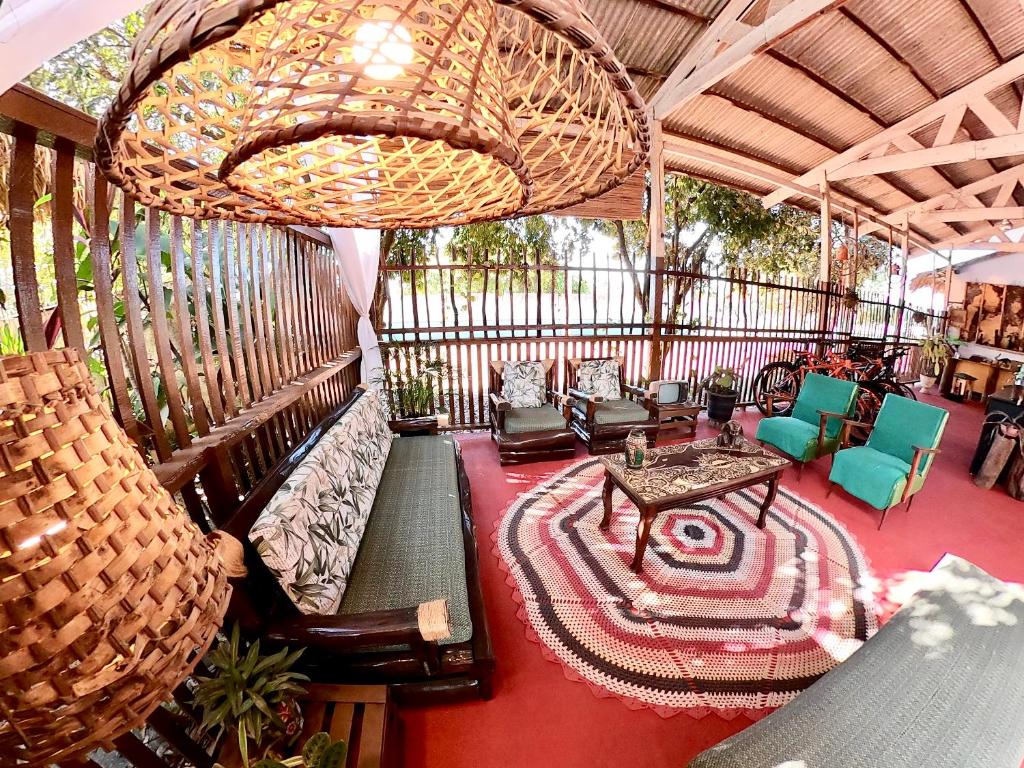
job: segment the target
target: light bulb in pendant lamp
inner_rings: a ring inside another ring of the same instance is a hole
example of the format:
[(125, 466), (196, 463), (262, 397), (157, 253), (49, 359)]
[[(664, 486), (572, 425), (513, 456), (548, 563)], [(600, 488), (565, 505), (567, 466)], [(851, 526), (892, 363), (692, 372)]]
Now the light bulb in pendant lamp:
[(363, 66), (363, 71), (368, 78), (381, 81), (397, 80), (405, 75), (405, 67), (413, 62), (415, 54), (412, 44), (412, 37), (406, 28), (392, 19), (379, 17), (394, 15), (386, 12), (388, 6), (381, 6), (384, 11), (377, 13), (375, 18), (362, 24), (355, 33), (355, 44), (352, 49), (354, 60)]
[(0, 765), (34, 768), (73, 759), (98, 747), (110, 748), (115, 737), (141, 725), (193, 669), (213, 639), (222, 620), (231, 591), (227, 579), (240, 564), (226, 554), (237, 541), (204, 536), (160, 484), (100, 398), (88, 370), (72, 349), (0, 358)]
[(108, 178), (147, 205), (190, 217), (342, 227), (425, 228), (535, 214), (579, 204), (620, 185), (645, 163), (651, 142), (646, 107), (631, 79), (576, 0), (219, 0), (155, 0), (133, 49), (131, 71), (100, 126), (96, 147), (97, 164)]

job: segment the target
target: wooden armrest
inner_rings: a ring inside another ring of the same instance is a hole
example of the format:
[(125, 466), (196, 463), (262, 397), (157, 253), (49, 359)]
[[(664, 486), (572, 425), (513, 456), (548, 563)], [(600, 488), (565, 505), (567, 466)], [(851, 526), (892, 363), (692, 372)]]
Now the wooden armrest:
[(597, 403), (603, 402), (604, 398), (600, 396), (584, 392), (584, 391), (570, 387), (567, 394), (576, 400), (580, 400), (588, 402)]
[(571, 411), (576, 402), (576, 399), (568, 395), (552, 390), (548, 390), (547, 395), (549, 402), (561, 409), (564, 418), (567, 420), (571, 418)]
[(819, 419), (818, 441), (819, 455), (824, 443), (828, 419), (832, 418), (836, 418), (844, 422), (848, 417), (846, 413), (832, 412), (818, 409)]
[(301, 645), (341, 654), (369, 648), (398, 645), (410, 645), (429, 672), (434, 671), (439, 663), (437, 641), (451, 636), (451, 629), (446, 600), (438, 600), (406, 608), (354, 614), (306, 615), (291, 618), (268, 626), (265, 632), (267, 638), (282, 644)]
[(640, 387), (623, 383), (621, 386), (624, 391), (637, 397), (645, 400), (648, 396), (647, 390)]
[(941, 452), (939, 449), (914, 446), (914, 455), (902, 497), (900, 502), (905, 502), (911, 494), (911, 488), (914, 481), (919, 472), (921, 462), (924, 456), (937, 454)]
[(506, 411), (511, 410), (512, 407), (510, 402), (497, 394), (492, 392), (490, 395), (490, 399), (493, 409), (497, 411)]
[(584, 392), (584, 391), (570, 387), (567, 391), (569, 395), (575, 399), (586, 403), (586, 419), (588, 423), (593, 421), (596, 405), (605, 401), (603, 397)]
[(869, 432), (874, 429), (874, 424), (868, 423), (846, 417), (842, 419), (843, 424), (840, 431), (839, 438), (841, 448), (849, 447), (849, 433), (851, 428), (856, 427), (863, 427)]
[(489, 394), (491, 405), (491, 410), (496, 430), (504, 430), (505, 426), (505, 413), (511, 410), (511, 403), (507, 400), (493, 392)]

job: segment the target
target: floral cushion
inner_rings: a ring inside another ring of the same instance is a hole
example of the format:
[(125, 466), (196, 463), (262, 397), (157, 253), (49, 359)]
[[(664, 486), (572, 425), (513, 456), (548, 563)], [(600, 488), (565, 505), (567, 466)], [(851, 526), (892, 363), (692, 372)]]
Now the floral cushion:
[(600, 396), (607, 400), (616, 400), (621, 399), (620, 377), (620, 365), (618, 360), (590, 360), (581, 362), (577, 374), (577, 388), (589, 394)]
[(325, 615), (335, 613), (342, 599), (391, 446), (392, 435), (377, 391), (368, 389), (318, 442), (293, 471), (265, 508), (249, 533), (250, 540), (283, 589), (303, 613)]
[(508, 400), (513, 408), (531, 408), (544, 406), (546, 399), (546, 374), (543, 363), (531, 361), (505, 363), (502, 372), (502, 395), (504, 399)]

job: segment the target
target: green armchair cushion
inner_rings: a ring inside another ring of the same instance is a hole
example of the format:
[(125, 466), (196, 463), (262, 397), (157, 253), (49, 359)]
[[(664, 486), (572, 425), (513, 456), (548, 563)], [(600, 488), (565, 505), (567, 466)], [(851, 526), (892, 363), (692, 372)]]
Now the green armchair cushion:
[[(755, 438), (779, 449), (779, 450), (801, 462), (812, 461), (818, 457), (818, 428), (796, 418), (779, 416), (761, 419)], [(835, 452), (838, 447), (838, 438), (826, 438), (821, 455)]]
[[(885, 510), (902, 500), (911, 469), (916, 447), (934, 449), (938, 447), (948, 416), (946, 410), (889, 393), (884, 401), (866, 445), (842, 450), (836, 454), (829, 480), (840, 485), (848, 492), (878, 509)], [(911, 496), (922, 488), (934, 457), (927, 453), (921, 461), (910, 490)]]
[(595, 424), (603, 425), (614, 424), (621, 424), (646, 421), (652, 419), (649, 411), (644, 407), (629, 399), (621, 399), (607, 401), (596, 404), (594, 419)]
[[(846, 491), (878, 509), (887, 509), (901, 500), (912, 465), (899, 458), (882, 452), (868, 446), (859, 446), (840, 451), (836, 454), (830, 476), (830, 481), (840, 484)], [(915, 477), (910, 493), (916, 493), (923, 485), (925, 477), (919, 473)]]
[(759, 424), (756, 439), (774, 446), (788, 455), (802, 462), (812, 461), (822, 455), (833, 453), (838, 449), (838, 438), (843, 422), (838, 418), (829, 418), (826, 423), (825, 438), (819, 452), (818, 437), (820, 425), (820, 411), (851, 415), (856, 401), (857, 387), (856, 383), (810, 372), (805, 379), (790, 416), (763, 418)]
[[(948, 417), (948, 412), (940, 408), (891, 394), (886, 396), (868, 441), (867, 445), (881, 452), (898, 457), (909, 464), (914, 460), (914, 447), (937, 448)], [(922, 475), (926, 474), (932, 462), (932, 456), (927, 456), (922, 461), (919, 471)]]
[(562, 413), (549, 405), (540, 407), (513, 408), (505, 413), (504, 422), (505, 432), (511, 434), (540, 431), (563, 430), (567, 429), (566, 419)]

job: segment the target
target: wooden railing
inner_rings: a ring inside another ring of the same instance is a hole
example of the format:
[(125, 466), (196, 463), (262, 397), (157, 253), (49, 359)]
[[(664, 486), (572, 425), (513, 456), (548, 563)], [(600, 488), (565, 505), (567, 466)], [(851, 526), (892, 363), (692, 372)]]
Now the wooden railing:
[[(63, 346), (77, 348), (88, 362), (113, 411), (167, 488), (178, 495), (195, 521), (208, 530), (231, 513), (259, 477), (351, 393), (358, 380), (356, 316), (342, 286), (338, 264), (328, 239), (313, 232), (220, 222), (195, 222), (144, 209), (106, 184), (90, 162), (94, 120), (20, 86), (0, 96), (0, 133), (9, 162), (0, 161), (0, 196), (7, 188), (7, 217), (0, 217), (0, 353), (30, 352)], [(156, 711), (145, 731), (118, 738), (121, 763), (143, 768), (186, 765), (212, 767), (209, 745), (196, 740), (187, 709), (190, 695), (182, 689), (173, 707)]]
[[(840, 287), (794, 278), (775, 279), (735, 269), (713, 274), (668, 270), (660, 272), (633, 269), (610, 256), (601, 258), (589, 253), (569, 264), (540, 264), (527, 256), (508, 264), (485, 255), (465, 256), (453, 264), (442, 264), (422, 254), (381, 270), (377, 304), (378, 320), (384, 353), (394, 381), (434, 360), (444, 363), (436, 407), (449, 411), (452, 427), (473, 428), (487, 424), (489, 365), (493, 360), (556, 359), (556, 387), (564, 387), (566, 358), (613, 355), (625, 357), (628, 379), (640, 382), (653, 376), (688, 380), (696, 393), (699, 383), (719, 365), (741, 372), (741, 402), (751, 403), (754, 374), (766, 363), (792, 355), (793, 350), (847, 345), (851, 337), (871, 337), (891, 343), (914, 343), (914, 334), (944, 319), (926, 312), (925, 324), (911, 322), (916, 309), (892, 303), (882, 296), (862, 295), (855, 308), (847, 307)], [(903, 378), (917, 378), (913, 354), (901, 362)], [(660, 294), (663, 298), (659, 322), (654, 319), (653, 297)], [(392, 408), (401, 406), (392, 385)]]

